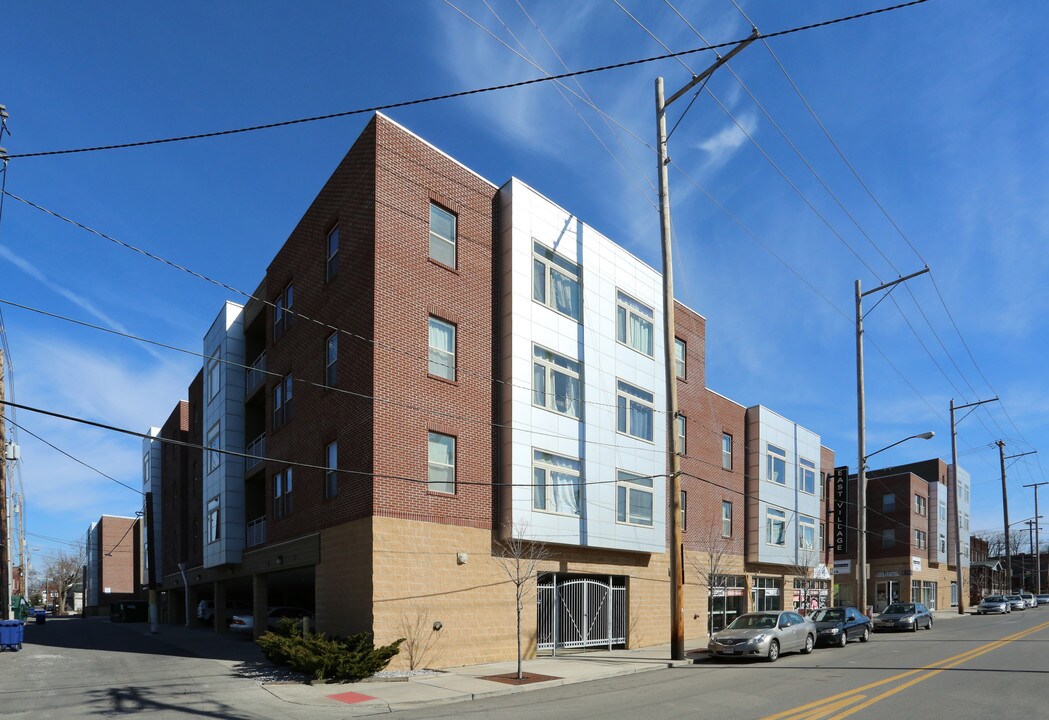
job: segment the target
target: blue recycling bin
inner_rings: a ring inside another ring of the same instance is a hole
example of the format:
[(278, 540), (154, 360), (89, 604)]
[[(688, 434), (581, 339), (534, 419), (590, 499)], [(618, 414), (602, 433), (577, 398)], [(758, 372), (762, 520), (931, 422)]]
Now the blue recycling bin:
[(5, 620), (0, 622), (0, 652), (7, 650), (21, 650), (24, 637), (24, 627), (22, 622), (17, 620)]
[(45, 624), (46, 618), (46, 610), (40, 609), (35, 610), (35, 621), (37, 625), (41, 625)]

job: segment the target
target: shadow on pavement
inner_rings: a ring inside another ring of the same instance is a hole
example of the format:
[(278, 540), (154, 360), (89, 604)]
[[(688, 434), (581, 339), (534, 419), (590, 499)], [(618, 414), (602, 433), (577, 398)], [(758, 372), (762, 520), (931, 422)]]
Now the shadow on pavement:
[(232, 706), (217, 701), (176, 703), (154, 697), (148, 688), (131, 686), (118, 688), (102, 688), (86, 693), (89, 705), (93, 706), (96, 713), (107, 716), (162, 712), (171, 713), (182, 713), (189, 717), (231, 720), (249, 720), (252, 716), (235, 711)]

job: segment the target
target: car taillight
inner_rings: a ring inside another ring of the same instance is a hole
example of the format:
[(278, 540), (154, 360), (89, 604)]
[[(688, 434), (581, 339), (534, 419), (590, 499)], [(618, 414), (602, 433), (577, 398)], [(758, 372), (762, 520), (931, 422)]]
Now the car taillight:
[(234, 618), (231, 622), (232, 625), (245, 625), (244, 621), (238, 618)]

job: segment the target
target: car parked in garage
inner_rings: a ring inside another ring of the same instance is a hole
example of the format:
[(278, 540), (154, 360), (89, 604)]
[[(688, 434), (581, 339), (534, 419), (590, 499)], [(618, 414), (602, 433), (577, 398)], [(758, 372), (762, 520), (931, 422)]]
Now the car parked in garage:
[(921, 628), (932, 629), (933, 621), (931, 612), (922, 603), (894, 603), (887, 606), (874, 620), (874, 629), (879, 631), (884, 630), (907, 630), (915, 632)]
[(813, 651), (817, 633), (815, 623), (793, 611), (764, 611), (744, 614), (738, 617), (724, 629), (711, 636), (708, 645), (709, 657), (759, 657), (774, 663), (783, 652), (798, 651), (807, 654)]
[(817, 626), (817, 645), (834, 645), (844, 648), (849, 640), (857, 639), (864, 643), (869, 641), (873, 623), (855, 607), (839, 607), (823, 608), (816, 610), (809, 615), (809, 619)]
[[(300, 619), (304, 617), (310, 618), (310, 625), (313, 626), (313, 613), (306, 609), (294, 607), (279, 606), (267, 608), (267, 630), (274, 630), (278, 628), (282, 619)], [(241, 633), (251, 633), (254, 627), (254, 615), (249, 611), (244, 614), (233, 615), (230, 625), (230, 631)]]

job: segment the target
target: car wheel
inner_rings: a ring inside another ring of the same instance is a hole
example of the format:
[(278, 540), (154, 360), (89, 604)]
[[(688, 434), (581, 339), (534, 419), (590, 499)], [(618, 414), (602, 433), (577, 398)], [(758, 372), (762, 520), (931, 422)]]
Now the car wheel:
[(911, 627), (911, 631), (916, 633), (919, 629), (919, 622), (915, 619), (916, 620), (913, 622)]
[(926, 630), (931, 630), (933, 626), (933, 619), (930, 617), (926, 626)]
[(859, 640), (863, 643), (869, 642), (871, 633), (869, 628), (865, 627), (861, 636)]
[(769, 650), (767, 657), (768, 662), (774, 662), (778, 659), (780, 650), (778, 641), (774, 639), (770, 642)]
[(815, 642), (813, 634), (807, 635), (804, 647), (801, 652), (804, 654), (808, 654), (812, 652), (814, 647)]
[(843, 631), (838, 639), (837, 643), (838, 647), (842, 648), (846, 647), (848, 639), (846, 631)]

